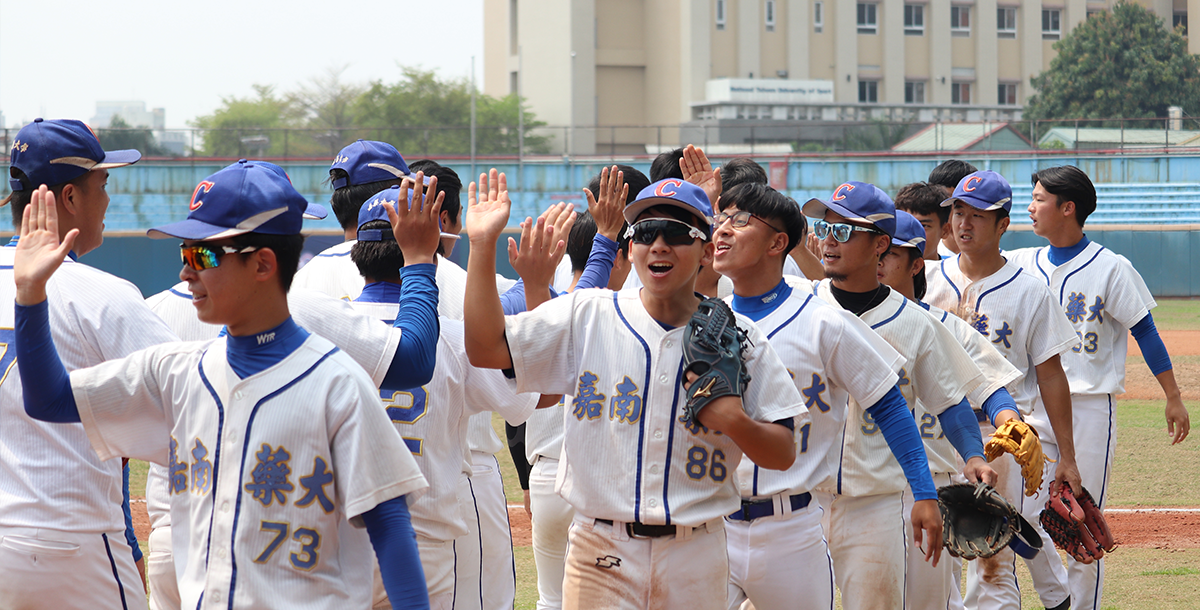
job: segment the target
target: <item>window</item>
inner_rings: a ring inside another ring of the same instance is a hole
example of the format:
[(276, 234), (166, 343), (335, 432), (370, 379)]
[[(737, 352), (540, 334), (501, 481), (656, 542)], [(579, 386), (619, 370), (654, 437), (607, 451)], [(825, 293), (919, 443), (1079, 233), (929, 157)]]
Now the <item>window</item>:
[(1000, 105), (1017, 105), (1017, 84), (1013, 83), (1002, 83), (998, 85), (998, 99), (997, 103)]
[(952, 35), (959, 36), (969, 36), (970, 32), (970, 7), (966, 6), (951, 6), (951, 29)]
[(874, 3), (857, 3), (857, 29), (859, 34), (877, 34), (877, 5)]
[(1056, 40), (1060, 38), (1061, 34), (1061, 11), (1056, 9), (1042, 9), (1042, 29), (1043, 39), (1048, 40)]
[(859, 103), (878, 103), (878, 81), (874, 81), (860, 80), (858, 84), (859, 96)]
[(961, 83), (957, 82), (951, 84), (951, 102), (954, 104), (971, 104), (971, 83)]
[(716, 0), (715, 11), (715, 24), (717, 30), (724, 30), (726, 23), (726, 0)]
[(815, 33), (821, 33), (823, 30), (823, 1), (818, 1), (814, 3), (814, 11), (813, 20)]
[(997, 9), (997, 26), (998, 38), (1016, 38), (1016, 17), (1017, 9), (1010, 7), (1001, 7)]
[(925, 104), (925, 87), (926, 83), (923, 81), (909, 81), (905, 83), (905, 103), (914, 104)]
[(916, 4), (906, 4), (904, 7), (904, 20), (905, 34), (919, 36), (924, 34), (924, 5)]
[(776, 20), (776, 4), (775, 0), (766, 0), (765, 5), (765, 25), (766, 31), (770, 32), (775, 30)]
[(1185, 37), (1187, 34), (1187, 29), (1188, 21), (1186, 13), (1173, 13), (1173, 29), (1178, 29), (1182, 28), (1182, 33)]

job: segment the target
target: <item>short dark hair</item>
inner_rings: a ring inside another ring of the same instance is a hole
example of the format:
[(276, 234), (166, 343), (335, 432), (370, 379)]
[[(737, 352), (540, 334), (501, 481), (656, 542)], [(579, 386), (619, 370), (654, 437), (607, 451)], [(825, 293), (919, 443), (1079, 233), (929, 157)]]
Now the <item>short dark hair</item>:
[(649, 206), (639, 214), (639, 218), (643, 215), (649, 213), (661, 214), (680, 221), (697, 228), (701, 230), (705, 235), (704, 241), (710, 241), (712, 237), (712, 227), (703, 221), (701, 217), (682, 208), (674, 205), (664, 204)]
[[(400, 277), (400, 270), (404, 265), (404, 260), (402, 252), (399, 246), (394, 240), (385, 239), (380, 241), (357, 241), (351, 248), (350, 256), (364, 278), (370, 278), (377, 281), (395, 280)], [(375, 229), (390, 230), (390, 224), (385, 221), (375, 220), (365, 224), (363, 228), (368, 230)]]
[(449, 214), (450, 223), (457, 222), (462, 207), (461, 196), (462, 182), (459, 176), (455, 171), (432, 160), (423, 159), (409, 164), (410, 174), (414, 174), (419, 171), (428, 176), (437, 178), (437, 192), (445, 193), (441, 209)]
[(765, 185), (769, 184), (768, 175), (761, 165), (749, 158), (739, 157), (728, 161), (720, 166), (720, 175), (723, 191), (727, 191), (741, 184), (750, 183)]
[[(344, 230), (357, 228), (358, 216), (362, 205), (374, 195), (392, 186), (397, 186), (401, 184), (402, 178), (356, 185), (350, 185), (334, 190), (330, 200), (333, 211), (340, 225)], [(348, 178), (348, 173), (338, 167), (329, 171), (331, 181), (341, 178)]]
[(739, 211), (745, 211), (763, 218), (777, 227), (782, 226), (788, 238), (788, 243), (784, 253), (785, 255), (798, 245), (806, 230), (807, 224), (799, 205), (793, 199), (766, 185), (755, 183), (742, 183), (723, 193), (718, 202), (719, 208), (723, 210), (730, 206), (736, 206)]
[[(927, 291), (927, 279), (925, 273), (925, 269), (922, 269), (913, 275), (914, 293), (915, 298), (919, 301), (923, 299)], [(917, 259), (923, 258), (923, 254), (918, 248), (900, 248), (908, 251), (908, 264), (910, 265)]]
[(953, 191), (961, 180), (968, 175), (977, 171), (976, 167), (964, 161), (952, 159), (944, 162), (932, 170), (928, 178), (928, 182), (943, 186)]
[(1035, 187), (1040, 182), (1043, 189), (1057, 197), (1056, 205), (1060, 208), (1065, 201), (1072, 201), (1075, 205), (1075, 218), (1081, 227), (1085, 224), (1086, 220), (1096, 209), (1097, 196), (1095, 187), (1088, 176), (1076, 166), (1067, 165), (1042, 169), (1032, 173), (1031, 182)]
[[(4, 200), (0, 202), (0, 206), (7, 205), (11, 206), (12, 220), (14, 229), (20, 229), (24, 211), (31, 201), (33, 192), (41, 185), (33, 185), (31, 181), (22, 170), (10, 166), (10, 178), (20, 180), (23, 186), (22, 190), (11, 192)], [(61, 196), (62, 191), (66, 184), (71, 184), (81, 189), (91, 172), (85, 173), (69, 181), (56, 185), (50, 185), (49, 189), (55, 196), (57, 201)]]
[[(651, 182), (641, 171), (631, 166), (616, 164), (617, 169), (624, 174), (624, 180), (629, 189), (625, 204), (627, 205), (633, 202), (641, 191), (648, 187)], [(629, 225), (625, 222), (617, 235), (618, 251), (624, 253), (628, 252), (629, 238), (624, 236)], [(587, 188), (595, 199), (599, 197), (600, 181), (600, 174), (596, 174), (589, 182)], [(595, 234), (594, 219), (591, 219), (593, 226), (592, 233), (589, 239), (593, 239)], [(584, 253), (584, 263), (589, 254), (590, 250)], [(581, 219), (577, 218), (576, 227), (578, 227)], [(570, 254), (570, 246), (568, 242), (568, 254)], [(581, 270), (585, 266), (580, 266), (577, 270)], [(574, 238), (574, 230), (570, 237)]]
[(949, 220), (950, 208), (940, 205), (950, 194), (947, 188), (939, 184), (927, 182), (917, 182), (903, 186), (895, 197), (894, 202), (897, 209), (921, 215), (937, 215), (941, 224), (946, 224)]
[(566, 248), (566, 253), (571, 263), (572, 271), (581, 271), (585, 269), (597, 231), (595, 220), (587, 210), (578, 215), (568, 237)]
[[(278, 274), (282, 287), (285, 292), (289, 291), (294, 277), (299, 266), (299, 262), (305, 238), (303, 234), (280, 235), (250, 232), (232, 237), (233, 247), (239, 249), (247, 247), (254, 247), (258, 249), (270, 249), (275, 253), (278, 269)], [(246, 260), (253, 252), (240, 255)]]
[(683, 176), (679, 163), (683, 156), (683, 148), (679, 148), (666, 152), (660, 154), (652, 161), (650, 169), (650, 182), (656, 182), (668, 178), (676, 178), (682, 180)]

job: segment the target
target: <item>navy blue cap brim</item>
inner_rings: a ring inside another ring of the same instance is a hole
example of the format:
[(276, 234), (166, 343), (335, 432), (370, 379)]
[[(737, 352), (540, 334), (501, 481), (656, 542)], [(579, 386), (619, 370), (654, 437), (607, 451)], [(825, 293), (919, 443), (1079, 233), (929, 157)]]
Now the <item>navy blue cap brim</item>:
[(135, 163), (141, 159), (141, 152), (136, 150), (128, 149), (130, 150), (105, 151), (105, 158), (92, 169), (107, 169), (127, 166)]
[(987, 201), (964, 195), (962, 196), (952, 197), (948, 198), (941, 202), (940, 207), (951, 207), (955, 201), (960, 201), (970, 206), (983, 211), (991, 211), (1005, 208), (1004, 204), (1008, 202), (1011, 206), (1011, 198), (1005, 201), (998, 203)]
[(864, 222), (869, 222), (856, 213), (840, 205), (835, 203), (813, 198), (804, 204), (802, 211), (804, 215), (814, 218), (823, 218), (826, 209), (846, 218), (853, 220), (860, 220)]
[(308, 203), (303, 215), (304, 219), (325, 219), (328, 215), (328, 210), (322, 205), (314, 203)]
[(892, 245), (899, 247), (908, 247), (916, 249), (924, 255), (924, 241), (919, 245), (901, 240), (893, 236), (891, 240)]
[(202, 240), (219, 239), (238, 235), (250, 232), (250, 230), (230, 229), (213, 225), (194, 219), (187, 219), (182, 221), (152, 228), (147, 231), (147, 236), (152, 239), (174, 238), (192, 240)]

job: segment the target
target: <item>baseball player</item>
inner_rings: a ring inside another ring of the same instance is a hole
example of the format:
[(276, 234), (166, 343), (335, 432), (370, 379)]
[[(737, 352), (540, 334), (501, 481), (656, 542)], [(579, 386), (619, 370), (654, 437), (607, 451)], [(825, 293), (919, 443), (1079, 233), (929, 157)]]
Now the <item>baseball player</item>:
[[(1080, 475), (1075, 462), (1069, 389), (1059, 357), (1080, 342), (1045, 284), (1001, 256), (998, 241), (1008, 226), (1012, 190), (1002, 176), (992, 171), (979, 171), (966, 176), (942, 205), (951, 207), (951, 226), (960, 254), (939, 262), (928, 278), (927, 302), (960, 317), (991, 341), (1000, 353), (1022, 373), (1022, 378), (1008, 387), (1025, 421), (1037, 430), (1046, 456), (1058, 462), (1047, 465), (1052, 477), (1045, 477), (1042, 486), (1069, 483), (1072, 490), (1080, 490)], [(968, 608), (1012, 607), (1021, 604), (1015, 576), (1015, 554), (1009, 548), (992, 557), (969, 563), (966, 604)], [(1065, 570), (1057, 553), (1043, 552), (1026, 561), (1045, 608), (1067, 607), (1070, 601)], [(1051, 541), (1036, 523), (1046, 491), (1026, 501), (1020, 471), (1008, 455), (996, 462), (1000, 480), (996, 488), (1038, 528), (1046, 548), (1053, 548)], [(985, 435), (994, 431), (987, 421), (979, 423)]]
[[(896, 225), (894, 203), (880, 189), (868, 183), (848, 182), (835, 189), (828, 201), (813, 198), (804, 205), (805, 216), (816, 217), (814, 232), (821, 241), (826, 280), (819, 282), (816, 292), (822, 299), (859, 317), (905, 358), (898, 385), (911, 410), (919, 404), (940, 423), (945, 435), (966, 462), (964, 473), (969, 481), (993, 479), (994, 474), (983, 459), (983, 444), (967, 396), (981, 381), (981, 373), (948, 330), (922, 309), (878, 281), (879, 258), (889, 250)], [(912, 489), (914, 501), (911, 507), (904, 504), (904, 483), (898, 468), (930, 467), (919, 435), (914, 435), (901, 446), (889, 447), (879, 431), (885, 427), (915, 425), (912, 413), (893, 421), (852, 401), (836, 482), (823, 488), (822, 503), (829, 512), (827, 531), (837, 576), (847, 607), (867, 607), (883, 596), (885, 607), (904, 608), (904, 584), (908, 551), (905, 531), (911, 521), (917, 546), (936, 558), (941, 546), (941, 517), (931, 479)], [(877, 589), (854, 590), (855, 583), (880, 583)], [(928, 533), (924, 538), (916, 534), (923, 529)]]
[(475, 365), (511, 370), (519, 390), (573, 395), (572, 411), (564, 413), (564, 441), (558, 491), (577, 511), (570, 532), (563, 593), (563, 607), (723, 608), (728, 576), (723, 516), (739, 508), (734, 474), (744, 451), (763, 467), (785, 469), (795, 461), (794, 429), (810, 423), (807, 410), (766, 338), (746, 317), (735, 321), (750, 337), (744, 360), (752, 380), (742, 400), (733, 396), (720, 397), (700, 412), (698, 426), (680, 419), (685, 378), (682, 362), (684, 329), (700, 303), (693, 290), (699, 266), (711, 263), (711, 207), (704, 191), (679, 179), (668, 179), (649, 185), (625, 211), (632, 239), (631, 258), (644, 286), (640, 291), (581, 290), (542, 305), (537, 310), (505, 319), (491, 279), (496, 236), (507, 222), (509, 207), (505, 176), (493, 170), (469, 188), (468, 229), (472, 247), (468, 267), (466, 338), (468, 356)]
[[(977, 419), (991, 422), (998, 427), (1010, 419), (1019, 417), (1016, 405), (1005, 386), (1019, 378), (1021, 374), (983, 336), (958, 317), (920, 301), (925, 292), (924, 251), (927, 242), (923, 224), (914, 216), (899, 208), (911, 205), (919, 192), (939, 196), (940, 186), (933, 189), (910, 189), (907, 185), (897, 196), (896, 233), (892, 240), (892, 248), (882, 257), (878, 273), (880, 281), (926, 310), (949, 329), (984, 375), (984, 382), (968, 395)], [(914, 550), (910, 549), (906, 587), (907, 599), (913, 608), (963, 608), (960, 588), (961, 560), (952, 557), (936, 568), (930, 568)], [(951, 445), (944, 437), (936, 417), (926, 411), (918, 399), (914, 415), (918, 423), (936, 487), (966, 481), (959, 473), (959, 458)]]
[[(1028, 209), (1035, 233), (1051, 242), (1049, 246), (1005, 252), (1008, 259), (1047, 284), (1081, 342), (1062, 356), (1062, 365), (1070, 385), (1073, 433), (1083, 485), (1102, 509), (1105, 505), (1116, 442), (1115, 395), (1123, 392), (1127, 338), (1131, 331), (1166, 397), (1165, 417), (1173, 445), (1186, 439), (1190, 429), (1189, 413), (1182, 402), (1169, 357), (1149, 312), (1157, 305), (1143, 280), (1127, 259), (1089, 240), (1083, 232), (1084, 223), (1096, 207), (1096, 189), (1086, 174), (1073, 165), (1042, 169), (1032, 175), (1034, 192)], [(1085, 565), (1067, 556), (1068, 579), (1074, 608), (1101, 608), (1104, 559)]]
[[(59, 243), (52, 196), (42, 191), (26, 212), (14, 266), (18, 357), (37, 368), (22, 373), (24, 385), (39, 389), (24, 396), (26, 412), (45, 421), (82, 421), (96, 452), (106, 459), (123, 453), (167, 465), (171, 485), (172, 536), (188, 557), (179, 568), (181, 597), (186, 607), (364, 607), (370, 598), (368, 541), (375, 548), (391, 600), (405, 607), (429, 607), (412, 534), (405, 497), (427, 486), (401, 439), (388, 428), (370, 379), (359, 365), (327, 341), (305, 331), (290, 318), (286, 295), (304, 238), (298, 233), (307, 204), (282, 172), (272, 165), (241, 161), (205, 179), (206, 192), (185, 221), (152, 229), (150, 234), (182, 237), (183, 279), (188, 280), (200, 320), (225, 325), (229, 336), (212, 342), (164, 344), (67, 375), (50, 342), (45, 286), (74, 240), (72, 231)], [(413, 261), (432, 261), (437, 239), (435, 205), (399, 209), (392, 217)], [(432, 268), (407, 275), (406, 282), (431, 281)]]
[[(101, 461), (91, 448), (82, 425), (56, 425), (30, 419), (22, 409), (23, 385), (14, 344), (13, 304), (15, 292), (13, 268), (17, 238), (0, 249), (0, 419), (0, 539), (0, 607), (16, 609), (145, 606), (145, 594), (135, 562), (141, 550), (126, 541), (122, 499), (122, 461)], [(53, 320), (53, 341), (70, 371), (82, 368), (175, 338), (143, 305), (139, 291), (128, 282), (78, 262), (78, 258), (99, 246), (103, 238), (103, 218), (109, 199), (106, 189), (109, 170), (137, 162), (141, 154), (136, 150), (104, 151), (92, 130), (80, 121), (38, 119), (20, 130), (10, 149), (11, 195), (3, 202), (11, 206), (14, 226), (21, 229), (23, 213), (42, 184), (54, 195), (62, 233), (77, 232), (73, 251), (65, 253), (62, 269), (46, 287), (54, 298), (48, 314)]]
[[(952, 187), (948, 188), (928, 182), (919, 182), (906, 185), (897, 192), (895, 203), (898, 210), (903, 210), (917, 219), (924, 230), (924, 237), (926, 241), (922, 242), (924, 260), (937, 261), (950, 256), (938, 253), (943, 236), (950, 236), (949, 209), (939, 205), (952, 191)], [(923, 245), (940, 244), (937, 248), (924, 248)]]
[[(433, 381), (417, 389), (381, 388), (380, 394), (390, 418), (431, 486), (428, 492), (410, 506), (432, 608), (452, 609), (457, 588), (455, 571), (456, 539), (468, 535), (465, 513), (471, 502), (468, 480), (467, 424), (470, 416), (484, 408), (500, 413), (510, 423), (521, 423), (533, 412), (537, 396), (514, 394), (499, 371), (477, 369), (467, 364), (462, 342), (462, 322), (443, 318)], [(396, 185), (373, 196), (361, 208), (356, 242), (350, 252), (367, 285), (352, 304), (356, 309), (390, 323), (398, 315), (401, 285), (399, 271), (404, 265), (403, 254), (394, 240), (385, 204), (397, 205), (401, 188)], [(376, 607), (389, 607), (384, 600), (377, 600)]]
[[(976, 167), (964, 161), (956, 159), (950, 159), (940, 164), (932, 170), (928, 178), (928, 183), (945, 188), (948, 192), (952, 192), (963, 178), (972, 173), (978, 171)], [(949, 221), (944, 221), (943, 229), (940, 233), (941, 240), (938, 242), (937, 253), (941, 259), (958, 253), (958, 247), (953, 236), (949, 231), (949, 227), (944, 226)]]
[[(730, 569), (728, 608), (737, 609), (748, 598), (756, 608), (834, 608), (834, 569), (821, 524), (823, 511), (811, 492), (829, 480), (840, 466), (838, 441), (844, 436), (849, 397), (875, 414), (878, 422), (893, 417), (902, 426), (883, 428), (889, 445), (918, 444), (904, 398), (896, 385), (903, 358), (861, 320), (821, 300), (807, 290), (787, 284), (782, 270), (790, 249), (800, 242), (805, 222), (797, 203), (764, 184), (743, 184), (721, 194), (715, 228), (715, 269), (733, 280), (735, 293), (729, 300), (734, 311), (756, 321), (787, 368), (812, 417), (812, 423), (796, 429), (797, 461), (785, 472), (768, 471), (745, 459), (737, 470), (742, 507), (726, 518)], [(863, 582), (843, 583), (843, 602), (862, 606), (869, 595)], [(927, 471), (916, 467), (903, 472), (913, 487), (932, 489)]]

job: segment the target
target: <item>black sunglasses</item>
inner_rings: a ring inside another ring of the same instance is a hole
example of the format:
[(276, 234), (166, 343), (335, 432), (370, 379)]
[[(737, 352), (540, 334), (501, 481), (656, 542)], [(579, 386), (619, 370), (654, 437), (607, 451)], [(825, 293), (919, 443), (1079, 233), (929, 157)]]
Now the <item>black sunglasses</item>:
[(698, 239), (703, 241), (707, 239), (706, 234), (699, 229), (682, 221), (665, 218), (655, 218), (639, 221), (630, 226), (624, 235), (634, 243), (644, 245), (650, 245), (654, 243), (659, 235), (662, 235), (665, 243), (672, 246), (682, 246), (691, 244)]

